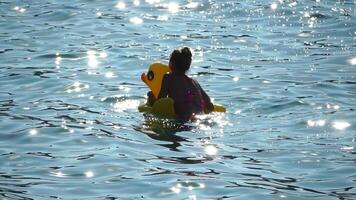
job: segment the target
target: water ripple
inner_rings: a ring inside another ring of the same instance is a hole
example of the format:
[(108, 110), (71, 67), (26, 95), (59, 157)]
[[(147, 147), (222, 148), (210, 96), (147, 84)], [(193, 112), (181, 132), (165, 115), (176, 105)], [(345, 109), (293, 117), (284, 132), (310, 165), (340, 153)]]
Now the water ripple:
[[(0, 198), (7, 199), (200, 199), (311, 199), (353, 199), (355, 195), (354, 179), (355, 131), (355, 57), (354, 2), (350, 1), (219, 1), (179, 1), (171, 2), (154, 0), (138, 1), (76, 1), (69, 2), (5, 1), (0, 2), (0, 124)], [(138, 104), (144, 101), (148, 89), (140, 79), (141, 73), (146, 71), (149, 64), (156, 61), (167, 63), (172, 49), (180, 46), (190, 46), (193, 51), (193, 62), (189, 74), (196, 79), (214, 101), (227, 107), (227, 113), (203, 115), (192, 121), (184, 123), (174, 120), (159, 119), (152, 115), (136, 111)]]

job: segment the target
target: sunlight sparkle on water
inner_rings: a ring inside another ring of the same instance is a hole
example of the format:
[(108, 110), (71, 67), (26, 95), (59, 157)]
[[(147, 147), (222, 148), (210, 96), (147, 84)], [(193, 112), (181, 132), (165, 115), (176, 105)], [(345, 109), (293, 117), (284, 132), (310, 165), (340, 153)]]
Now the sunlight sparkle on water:
[(307, 37), (311, 36), (312, 32), (302, 32), (297, 35), (300, 37)]
[(193, 53), (193, 58), (194, 56), (193, 62), (196, 63), (203, 62), (204, 60), (204, 52), (202, 48), (201, 47), (197, 47), (199, 48), (194, 49), (192, 53)]
[(126, 4), (123, 2), (121, 1), (117, 3), (115, 7), (120, 10), (122, 10), (126, 8)]
[(136, 16), (131, 18), (130, 17), (130, 22), (134, 24), (138, 24), (136, 25), (141, 24), (143, 23), (143, 19), (140, 18)]
[(22, 13), (23, 13), (27, 10), (24, 8), (22, 8), (18, 6), (16, 6), (15, 5), (14, 10), (19, 12)]
[(102, 58), (105, 58), (109, 55), (105, 52), (100, 52), (99, 56)]
[(308, 120), (307, 123), (309, 127), (322, 126), (324, 126), (326, 122), (325, 120)]
[[(170, 188), (169, 188), (171, 192), (178, 194), (182, 192), (182, 190), (186, 190), (191, 191), (195, 189), (202, 189), (206, 187), (204, 183), (200, 183), (192, 182), (188, 180), (186, 180), (186, 181), (178, 183), (174, 186)], [(194, 195), (192, 195), (193, 200), (195, 198), (196, 200), (196, 196)]]
[(197, 200), (197, 199), (196, 195), (189, 195), (188, 200)]
[(75, 87), (79, 87), (81, 85), (80, 82), (76, 81), (77, 82), (74, 82), (73, 86)]
[(161, 0), (145, 0), (146, 3), (152, 4), (156, 4), (161, 2)]
[(88, 172), (85, 172), (85, 176), (88, 178), (92, 178), (94, 176), (94, 172), (90, 171), (86, 171)]
[(133, 0), (133, 4), (136, 6), (139, 6), (140, 4), (140, 0)]
[(290, 7), (295, 7), (297, 4), (297, 2), (295, 1), (289, 4)]
[(133, 110), (135, 109), (139, 106), (140, 102), (139, 100), (135, 100), (129, 99), (130, 100), (120, 101), (116, 102), (113, 106), (113, 111), (118, 112), (122, 112), (128, 110)]
[(309, 12), (305, 12), (303, 16), (306, 18), (309, 18), (310, 16)]
[(341, 150), (344, 151), (353, 151), (354, 149), (354, 147), (350, 146), (345, 146), (341, 147)]
[(121, 90), (125, 91), (123, 92), (127, 92), (131, 91), (131, 88), (128, 87), (123, 85), (119, 85), (121, 86), (117, 87)]
[(179, 187), (175, 186), (171, 187), (170, 190), (174, 193), (178, 194), (182, 191), (181, 190)]
[(56, 55), (56, 57), (55, 61), (56, 65), (60, 65), (62, 59), (63, 58), (58, 55)]
[(352, 65), (356, 65), (356, 57), (355, 57), (351, 59), (350, 58), (349, 63)]
[(105, 75), (106, 78), (111, 78), (115, 77), (115, 74), (112, 72), (106, 72)]
[(57, 177), (62, 178), (67, 176), (67, 175), (59, 171), (54, 171), (50, 172), (51, 175)]
[(313, 28), (315, 25), (317, 21), (317, 18), (315, 17), (311, 17), (310, 13), (308, 12), (304, 12), (304, 15), (302, 15), (306, 18), (308, 18), (307, 24), (308, 23), (309, 24), (309, 28)]
[(67, 93), (78, 92), (79, 92), (83, 89), (88, 89), (90, 86), (87, 84), (83, 84), (78, 81), (75, 81), (73, 84), (68, 87), (67, 88)]
[(38, 134), (38, 131), (36, 129), (32, 129), (28, 132), (31, 133), (29, 134), (33, 136)]
[(92, 50), (88, 50), (87, 53), (87, 55), (95, 55), (96, 53), (96, 51)]
[(271, 7), (272, 10), (276, 10), (278, 8), (278, 4), (276, 3), (272, 3), (270, 7)]
[(197, 2), (191, 2), (187, 4), (186, 7), (190, 9), (193, 9), (198, 7), (199, 3)]
[(213, 145), (208, 145), (205, 147), (205, 151), (207, 155), (216, 155), (218, 151), (218, 149)]
[(168, 19), (169, 19), (167, 15), (161, 15), (163, 16), (158, 16), (157, 20), (158, 19), (160, 21), (168, 21)]
[(179, 10), (179, 5), (177, 4), (178, 3), (172, 2), (168, 4), (167, 7), (169, 12), (173, 13), (177, 13)]
[(349, 127), (350, 125), (351, 127), (351, 124), (345, 121), (334, 121), (332, 124), (333, 127), (338, 130), (343, 130)]
[(90, 50), (88, 51), (87, 52), (88, 66), (92, 68), (96, 68), (99, 64), (99, 60), (98, 62), (96, 55), (96, 51)]
[(333, 109), (337, 110), (341, 107), (338, 105), (334, 105), (327, 103), (326, 106), (327, 109)]

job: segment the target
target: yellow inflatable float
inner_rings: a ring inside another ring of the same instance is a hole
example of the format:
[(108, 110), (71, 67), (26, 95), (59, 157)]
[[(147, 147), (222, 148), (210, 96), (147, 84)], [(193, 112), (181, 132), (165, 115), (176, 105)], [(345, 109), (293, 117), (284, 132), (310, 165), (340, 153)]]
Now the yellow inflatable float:
[[(167, 65), (160, 63), (154, 63), (149, 66), (148, 74), (143, 73), (141, 76), (141, 80), (149, 87), (153, 94), (157, 98), (160, 91), (163, 78), (166, 73), (171, 73), (170, 69)], [(151, 113), (157, 115), (161, 117), (174, 119), (177, 118), (174, 109), (174, 102), (172, 98), (161, 98), (154, 102), (155, 103), (151, 106), (146, 103), (140, 105), (137, 109), (141, 112), (146, 112)], [(214, 108), (212, 112), (226, 112), (226, 108), (224, 106), (214, 103)]]

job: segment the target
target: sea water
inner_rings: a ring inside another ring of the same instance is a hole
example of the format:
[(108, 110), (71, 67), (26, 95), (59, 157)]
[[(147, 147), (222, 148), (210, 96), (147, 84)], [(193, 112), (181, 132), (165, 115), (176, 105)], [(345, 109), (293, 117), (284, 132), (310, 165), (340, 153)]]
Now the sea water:
[[(355, 0), (256, 0), (252, 1), (192, 0), (83, 0), (63, 1), (1, 0), (0, 5), (0, 199), (259, 199), (356, 199), (356, 161), (355, 152), (356, 122), (356, 12)], [(137, 106), (145, 100), (148, 89), (140, 79), (141, 73), (146, 72), (149, 64), (156, 61), (167, 62), (173, 48), (189, 46), (195, 54), (189, 75), (196, 79), (215, 102), (226, 106), (227, 112), (200, 116), (194, 121), (183, 123), (162, 119), (138, 112)]]

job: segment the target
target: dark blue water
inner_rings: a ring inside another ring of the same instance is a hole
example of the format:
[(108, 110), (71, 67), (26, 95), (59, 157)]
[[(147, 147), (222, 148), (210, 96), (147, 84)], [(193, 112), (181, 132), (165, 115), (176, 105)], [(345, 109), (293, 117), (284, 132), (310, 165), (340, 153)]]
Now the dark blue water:
[[(52, 1), (0, 1), (0, 199), (259, 199), (356, 199), (355, 136), (356, 110), (356, 2), (351, 0), (338, 1), (324, 0), (296, 1), (292, 0), (266, 1), (200, 1), (130, 0), (114, 1), (100, 0)], [(227, 107), (228, 113), (202, 116), (197, 120), (183, 124), (138, 113), (137, 106), (144, 101), (148, 89), (140, 80), (141, 73), (146, 71), (149, 64), (158, 60), (166, 63), (171, 50), (186, 45), (194, 50), (194, 62), (189, 74), (197, 80), (215, 101)]]

